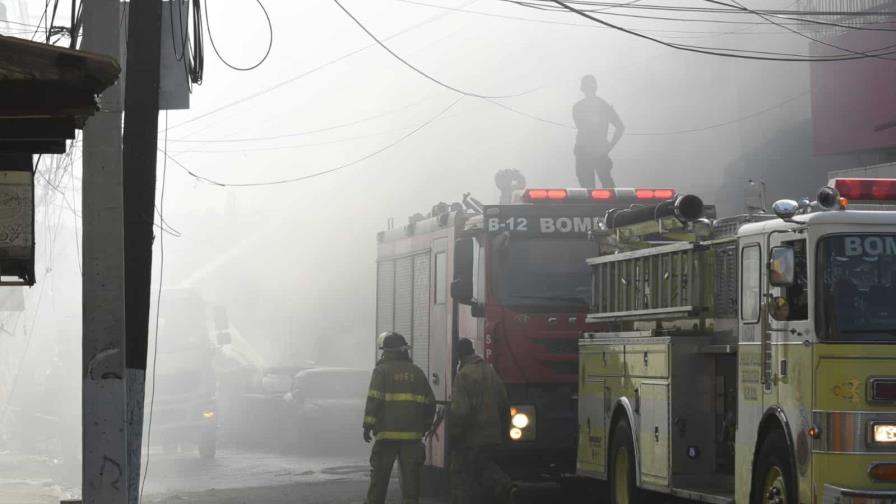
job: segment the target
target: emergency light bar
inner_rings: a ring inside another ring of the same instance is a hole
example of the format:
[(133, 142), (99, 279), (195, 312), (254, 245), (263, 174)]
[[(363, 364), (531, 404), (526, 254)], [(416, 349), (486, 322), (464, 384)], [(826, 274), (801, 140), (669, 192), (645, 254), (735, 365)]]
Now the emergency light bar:
[(638, 201), (647, 202), (658, 202), (672, 199), (678, 194), (672, 189), (637, 188), (593, 189), (578, 188), (562, 189), (532, 188), (525, 191), (522, 197), (523, 201), (531, 203), (558, 202), (565, 202), (580, 203), (590, 201), (602, 202), (611, 201), (634, 202)]
[(829, 184), (839, 192), (840, 196), (850, 201), (858, 201), (891, 202), (896, 203), (896, 179), (883, 179), (879, 178), (857, 179), (836, 178)]

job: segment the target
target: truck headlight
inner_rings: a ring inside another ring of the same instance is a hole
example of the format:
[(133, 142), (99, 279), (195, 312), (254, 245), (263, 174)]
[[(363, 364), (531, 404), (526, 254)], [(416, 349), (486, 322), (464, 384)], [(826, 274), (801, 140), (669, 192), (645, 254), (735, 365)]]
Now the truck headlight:
[(509, 435), (512, 441), (527, 441), (534, 440), (536, 436), (535, 422), (536, 414), (534, 405), (516, 405), (511, 407), (510, 412), (510, 425)]
[(896, 424), (885, 424), (877, 423), (873, 425), (873, 436), (872, 438), (875, 443), (879, 443), (896, 444)]
[(215, 417), (215, 412), (212, 410), (204, 410), (202, 414), (203, 418), (207, 419), (211, 419)]

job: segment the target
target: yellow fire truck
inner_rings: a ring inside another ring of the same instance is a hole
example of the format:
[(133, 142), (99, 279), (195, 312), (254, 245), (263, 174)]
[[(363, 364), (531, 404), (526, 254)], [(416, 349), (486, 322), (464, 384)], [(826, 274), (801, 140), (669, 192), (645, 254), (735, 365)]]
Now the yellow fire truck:
[(837, 179), (820, 191), (816, 202), (783, 200), (774, 203), (774, 215), (750, 215), (714, 220), (700, 218), (702, 202), (690, 195), (658, 205), (607, 213), (599, 257), (589, 258), (594, 296), (588, 322), (601, 323), (604, 330), (584, 334), (579, 347), (579, 432), (577, 475), (608, 481), (612, 503), (639, 503), (655, 491), (704, 502), (725, 503), (896, 503), (896, 211), (886, 211), (886, 205), (896, 204), (896, 179)]

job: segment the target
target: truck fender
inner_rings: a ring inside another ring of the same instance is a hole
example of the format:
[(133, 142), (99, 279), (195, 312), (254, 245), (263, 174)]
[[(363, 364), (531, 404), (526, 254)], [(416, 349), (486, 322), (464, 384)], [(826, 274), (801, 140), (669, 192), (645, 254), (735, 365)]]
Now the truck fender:
[[(632, 444), (635, 456), (635, 469), (636, 483), (639, 487), (641, 483), (640, 462), (640, 452), (638, 439), (639, 433), (639, 418), (629, 398), (624, 396), (617, 399), (613, 406), (608, 427), (608, 432), (607, 439), (609, 439), (615, 427), (614, 419), (620, 419), (624, 417), (629, 423), (630, 428), (632, 435)], [(609, 475), (610, 454), (609, 443), (607, 445), (607, 455), (606, 466)]]
[(751, 468), (751, 480), (755, 474), (758, 455), (758, 451), (766, 433), (769, 429), (776, 428), (781, 428), (784, 432), (786, 443), (786, 448), (791, 464), (791, 474), (798, 475), (796, 464), (796, 456), (795, 446), (790, 423), (783, 409), (776, 405), (768, 408), (763, 415), (759, 425), (756, 441), (753, 452)]

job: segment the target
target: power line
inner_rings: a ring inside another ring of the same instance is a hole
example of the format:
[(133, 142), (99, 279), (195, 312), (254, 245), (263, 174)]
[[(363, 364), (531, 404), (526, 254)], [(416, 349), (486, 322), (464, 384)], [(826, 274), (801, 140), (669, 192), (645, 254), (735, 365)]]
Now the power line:
[[(404, 3), (472, 15), (504, 19), (533, 23), (566, 26), (591, 29), (608, 29), (607, 27), (596, 25), (592, 23), (574, 23), (543, 19), (538, 19), (494, 13), (440, 5), (413, 0), (396, 0)], [(712, 35), (725, 35), (734, 33), (732, 32), (705, 32), (689, 30), (676, 30), (650, 29), (648, 30), (634, 30), (641, 32), (682, 34), (697, 35), (701, 34)], [(761, 23), (746, 23), (755, 26), (761, 26)], [(766, 34), (776, 34), (781, 32), (776, 31), (774, 32), (766, 32)], [(751, 34), (759, 34), (755, 32)]]
[(443, 81), (438, 79), (418, 68), (403, 58), (386, 45), (378, 38), (359, 20), (347, 9), (343, 6), (340, 0), (333, 0), (334, 3), (367, 34), (372, 39), (381, 47), (396, 59), (415, 72), (427, 79), (445, 88), (466, 96), (487, 99), (494, 99), (516, 97), (527, 93), (521, 93), (510, 95), (484, 95), (463, 90), (448, 84)]
[[(149, 414), (147, 426), (146, 458), (143, 477), (140, 489), (140, 497), (138, 501), (142, 502), (150, 463), (150, 444), (156, 386), (156, 377), (158, 346), (159, 328), (164, 268), (164, 232), (159, 237), (160, 250), (159, 269), (159, 283), (156, 300), (156, 315), (155, 319), (153, 359), (151, 375), (152, 379), (152, 389), (150, 399)], [(166, 154), (163, 158), (163, 167), (158, 210), (160, 217), (160, 221), (164, 221), (163, 215), (165, 190), (167, 173), (167, 144), (168, 140), (167, 133), (168, 112), (166, 109), (165, 114), (166, 129), (162, 152)]]
[[(770, 106), (743, 116), (730, 120), (699, 127), (685, 129), (656, 132), (626, 132), (626, 136), (669, 136), (702, 132), (734, 124), (759, 116), (795, 101), (808, 95), (808, 90), (795, 96), (789, 98)], [(568, 129), (577, 129), (574, 125), (560, 122), (538, 116), (506, 105), (501, 103), (489, 100), (489, 102), (507, 111), (547, 124)]]
[[(743, 21), (728, 19), (687, 18), (617, 12), (605, 12), (603, 15), (640, 19), (695, 23), (758, 25), (762, 24), (752, 21)], [(803, 18), (794, 18), (797, 22), (787, 24), (800, 25), (815, 24), (841, 27), (847, 29), (882, 31), (895, 31), (891, 28), (880, 28), (866, 27), (866, 25), (891, 24), (893, 22), (875, 22), (871, 21), (859, 24), (846, 25)], [(523, 7), (549, 12), (563, 12), (563, 9), (553, 5), (547, 5), (534, 2), (549, 2), (553, 0), (499, 0), (501, 1), (516, 4)], [(674, 8), (655, 6), (652, 9), (673, 12), (679, 12)], [(584, 12), (599, 12), (599, 9), (578, 9)], [(580, 4), (583, 2), (568, 2), (572, 4)], [(598, 5), (606, 5), (605, 2)]]
[(261, 0), (256, 1), (264, 14), (269, 30), (269, 42), (265, 53), (261, 59), (256, 63), (247, 67), (238, 67), (228, 62), (217, 49), (212, 33), (210, 18), (207, 0), (205, 0), (205, 14), (206, 26), (211, 44), (214, 51), (217, 56), (225, 65), (233, 70), (240, 71), (250, 71), (256, 69), (266, 61), (270, 55), (272, 49), (274, 34), (271, 19)]
[[(799, 62), (813, 62), (854, 60), (869, 57), (861, 55), (825, 57), (808, 57), (801, 55), (795, 55), (798, 57), (782, 57), (786, 56), (795, 56), (785, 53), (775, 53), (763, 51), (756, 51), (727, 48), (716, 48), (669, 42), (661, 39), (637, 32), (601, 19), (574, 7), (561, 0), (548, 0), (569, 11), (603, 25), (633, 36), (647, 40), (673, 49), (701, 54), (742, 59), (766, 61)], [(896, 53), (896, 51), (874, 54), (874, 56), (884, 56)], [(885, 47), (868, 52), (872, 54), (890, 48)]]
[(302, 136), (331, 131), (357, 125), (394, 114), (408, 109), (419, 104), (434, 99), (434, 94), (415, 101), (414, 101), (399, 107), (351, 121), (334, 125), (308, 130), (303, 130), (284, 134), (250, 137), (222, 139), (170, 139), (169, 142), (186, 143), (232, 143), (274, 140)]
[(191, 176), (199, 180), (221, 187), (251, 187), (279, 185), (303, 181), (342, 170), (372, 158), (396, 146), (436, 121), (451, 109), (465, 97), (461, 96), (421, 125), (387, 145), (355, 160), (340, 165), (332, 168), (301, 176), (265, 182), (237, 183), (226, 183), (197, 174), (164, 151), (165, 156)]
[[(759, 17), (767, 22), (806, 39), (813, 42), (848, 53), (892, 61), (894, 59), (870, 54), (865, 52), (857, 51), (814, 38), (800, 31), (773, 20), (777, 16), (765, 14), (761, 12), (746, 7), (735, 0), (733, 7), (743, 11), (751, 13)], [(705, 1), (721, 5), (732, 5), (716, 0), (703, 0)]]
[[(377, 45), (373, 43), (337, 57), (308, 70), (279, 82), (273, 85), (255, 92), (199, 115), (169, 127), (169, 129), (174, 129), (194, 122), (250, 100), (267, 94), (287, 85), (297, 81), (344, 60)], [(444, 17), (451, 13), (442, 13), (430, 17), (418, 23), (407, 27), (384, 38), (383, 40), (387, 41)], [(479, 0), (470, 0), (463, 6), (469, 6)]]
[(191, 153), (234, 153), (257, 152), (264, 152), (284, 150), (291, 150), (312, 147), (345, 143), (353, 141), (381, 136), (396, 131), (405, 131), (409, 127), (402, 127), (385, 130), (374, 133), (341, 138), (327, 141), (308, 143), (262, 147), (229, 149), (189, 149), (170, 151), (174, 154)]

